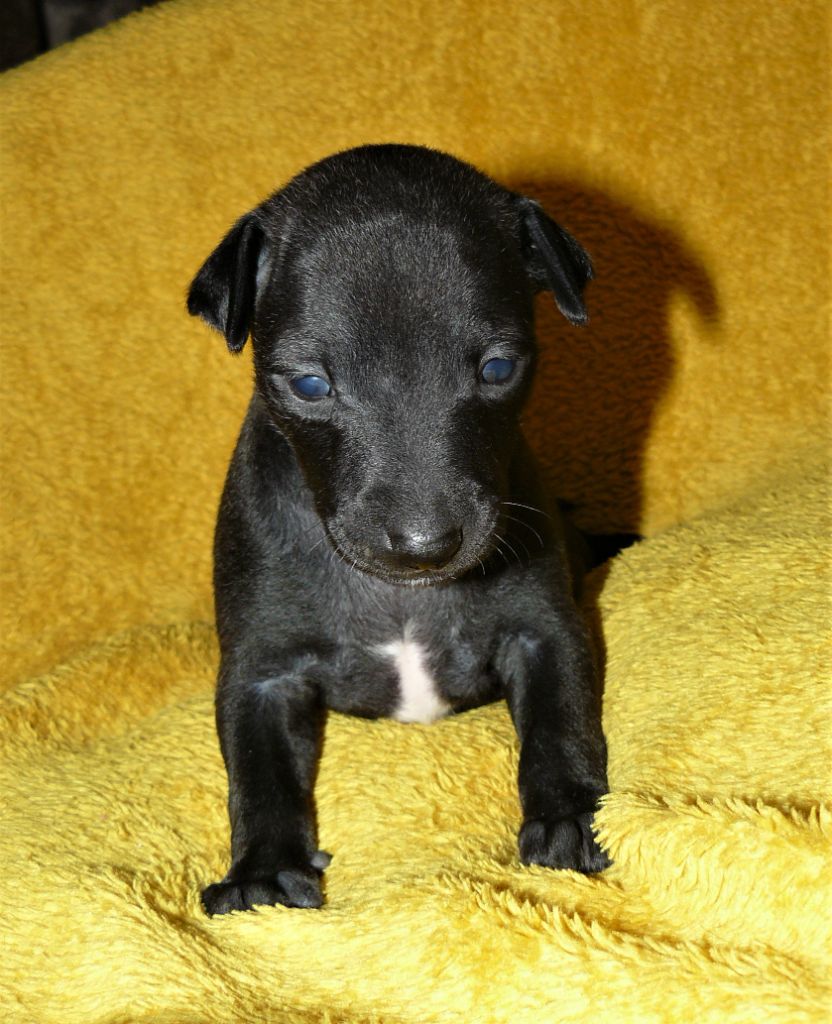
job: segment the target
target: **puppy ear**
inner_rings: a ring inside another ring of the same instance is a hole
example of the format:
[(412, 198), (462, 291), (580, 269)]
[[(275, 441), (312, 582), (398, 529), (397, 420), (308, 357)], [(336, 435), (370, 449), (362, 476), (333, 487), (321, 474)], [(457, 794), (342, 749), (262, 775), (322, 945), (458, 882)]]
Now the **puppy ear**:
[(265, 234), (250, 212), (238, 221), (205, 262), (193, 280), (188, 293), (187, 306), (189, 313), (200, 317), (225, 336), (229, 349), (236, 353), (242, 349), (248, 336), (253, 318), (258, 280), (258, 272)]
[(590, 256), (570, 234), (551, 219), (537, 202), (524, 196), (518, 196), (522, 248), (528, 274), (537, 290), (550, 290), (561, 313), (573, 324), (582, 325), (587, 323), (588, 315), (582, 296), (585, 285), (594, 276)]

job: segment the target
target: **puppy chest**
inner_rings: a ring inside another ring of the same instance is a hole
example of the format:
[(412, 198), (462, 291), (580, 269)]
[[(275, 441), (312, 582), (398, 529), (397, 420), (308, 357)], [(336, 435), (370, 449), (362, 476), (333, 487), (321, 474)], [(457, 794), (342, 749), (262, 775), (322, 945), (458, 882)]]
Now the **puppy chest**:
[(374, 646), (375, 653), (391, 663), (398, 680), (398, 699), (390, 716), (402, 722), (430, 723), (445, 715), (451, 710), (451, 706), (441, 695), (435, 679), (430, 669), (427, 650), (414, 636), (408, 624), (400, 637)]

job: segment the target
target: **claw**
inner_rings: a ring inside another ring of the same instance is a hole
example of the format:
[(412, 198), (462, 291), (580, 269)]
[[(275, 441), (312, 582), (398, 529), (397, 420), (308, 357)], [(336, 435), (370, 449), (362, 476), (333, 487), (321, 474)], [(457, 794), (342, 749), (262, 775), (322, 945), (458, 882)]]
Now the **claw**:
[(312, 866), (319, 871), (323, 871), (328, 867), (332, 860), (332, 855), (326, 851), (318, 850), (312, 856), (310, 862)]

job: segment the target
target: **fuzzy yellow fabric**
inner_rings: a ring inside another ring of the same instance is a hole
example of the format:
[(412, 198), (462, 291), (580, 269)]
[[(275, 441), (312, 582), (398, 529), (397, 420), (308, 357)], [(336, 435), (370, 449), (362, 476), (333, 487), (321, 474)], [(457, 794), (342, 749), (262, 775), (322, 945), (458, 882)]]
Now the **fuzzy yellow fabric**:
[[(13, 1022), (277, 1022), (826, 1021), (830, 1004), (830, 617), (828, 447), (828, 6), (821, 1), (561, 0), (556, 4), (430, 0), (394, 9), (382, 0), (344, 6), (313, 0), (172, 0), (8, 74), (0, 80), (2, 207), (0, 474), (1, 644), (0, 1019)], [(616, 864), (597, 879), (519, 866), (517, 855), (516, 745), (505, 708), (497, 704), (427, 727), (330, 717), (318, 788), (320, 844), (333, 853), (322, 911), (271, 909), (209, 921), (199, 910), (198, 890), (226, 868), (225, 781), (211, 716), (216, 647), (211, 621), (210, 540), (217, 497), (249, 388), (248, 356), (236, 361), (182, 307), (189, 278), (234, 218), (310, 161), (348, 145), (392, 139), (446, 148), (543, 201), (593, 252), (598, 276), (588, 295), (592, 326), (573, 331), (541, 300), (542, 367), (527, 429), (550, 473), (588, 526), (640, 528), (649, 537), (594, 577), (586, 602), (606, 647), (605, 718), (612, 785), (598, 824)]]

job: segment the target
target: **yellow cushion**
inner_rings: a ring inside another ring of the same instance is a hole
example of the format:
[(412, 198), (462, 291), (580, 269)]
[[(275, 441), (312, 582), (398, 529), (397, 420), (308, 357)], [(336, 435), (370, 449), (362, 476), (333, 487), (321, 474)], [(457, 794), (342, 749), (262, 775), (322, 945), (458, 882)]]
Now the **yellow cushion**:
[[(319, 0), (172, 0), (3, 76), (0, 427), (2, 601), (0, 905), (4, 909), (0, 1004), (5, 1021), (487, 1021), (822, 1020), (828, 1005), (830, 709), (827, 441), (828, 365), (826, 7), (821, 1), (508, 3), (329, 4)], [(489, 707), (426, 727), (331, 718), (318, 786), (321, 845), (334, 853), (321, 912), (272, 909), (210, 921), (198, 909), (198, 889), (226, 868), (225, 781), (211, 718), (216, 651), (211, 619), (210, 540), (218, 493), (251, 382), (248, 355), (237, 361), (183, 309), (188, 280), (232, 220), (310, 161), (347, 145), (390, 140), (424, 143), (454, 152), (543, 202), (593, 252), (598, 276), (588, 294), (592, 325), (573, 331), (540, 299), (543, 364), (527, 427), (548, 469), (588, 526), (641, 528), (650, 537), (595, 577), (586, 608), (602, 630), (607, 660), (606, 714), (612, 793), (598, 819), (616, 865), (598, 879), (520, 867), (516, 857), (516, 746), (504, 706)]]

